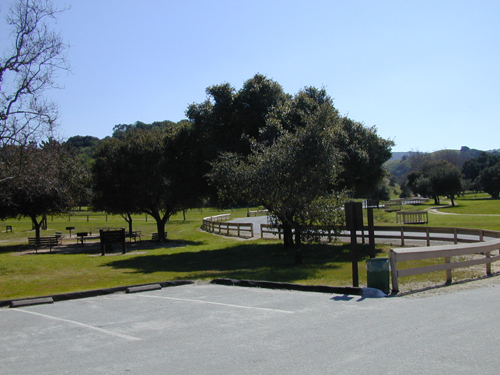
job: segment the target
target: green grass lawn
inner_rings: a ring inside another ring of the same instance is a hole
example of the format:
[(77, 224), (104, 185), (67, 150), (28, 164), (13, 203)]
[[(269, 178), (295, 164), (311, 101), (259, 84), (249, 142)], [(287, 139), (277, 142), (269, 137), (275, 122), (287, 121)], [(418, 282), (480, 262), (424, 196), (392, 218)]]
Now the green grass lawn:
[[(445, 207), (438, 210), (444, 214), (440, 215), (434, 214), (429, 214), (429, 221), (428, 226), (441, 227), (458, 227), (473, 228), (495, 230), (500, 230), (500, 200), (493, 200), (488, 195), (483, 193), (479, 194), (470, 193), (455, 200), (455, 207)], [(374, 218), (377, 225), (396, 225), (396, 212), (386, 212), (382, 209), (374, 211)], [(433, 207), (443, 206), (447, 206), (448, 202), (447, 198), (441, 198), (441, 205), (436, 205), (433, 200), (421, 205), (403, 205), (403, 211), (416, 211), (429, 209)]]
[[(213, 235), (199, 230), (203, 217), (231, 212), (233, 218), (246, 216), (246, 209), (222, 211), (204, 209), (187, 211), (185, 221), (182, 212), (172, 218), (167, 225), (168, 243), (159, 245), (146, 240), (157, 230), (154, 220), (143, 215), (134, 217), (134, 230), (141, 230), (144, 236), (143, 240), (129, 246), (127, 254), (118, 253), (102, 257), (98, 246), (73, 247), (71, 251), (35, 254), (27, 245), (27, 238), (34, 236), (29, 220), (11, 220), (1, 223), (0, 240), (0, 299), (11, 299), (126, 285), (182, 279), (207, 280), (220, 277), (227, 278), (263, 280), (323, 285), (345, 286), (352, 285), (351, 266), (348, 246), (344, 244), (313, 244), (303, 246), (303, 265), (294, 265), (294, 254), (285, 253), (281, 242), (273, 240), (244, 240)], [(75, 227), (74, 233), (82, 231), (95, 231), (100, 227), (127, 227), (126, 222), (119, 216), (110, 216), (96, 215), (86, 216), (84, 212), (72, 216), (48, 218), (48, 229), (41, 235), (53, 235), (57, 230), (66, 234), (65, 243), (76, 243), (76, 238), (68, 239), (66, 227)], [(500, 230), (500, 217), (464, 215), (430, 215), (430, 226), (454, 226)], [(500, 213), (500, 202), (469, 195), (457, 200), (457, 208), (442, 210), (453, 213)], [(401, 279), (402, 291), (405, 286), (423, 282), (434, 284), (444, 282), (444, 273), (436, 273)], [(394, 225), (396, 214), (376, 210), (376, 225)], [(366, 269), (367, 249), (360, 245), (361, 260), (359, 264), (360, 286), (366, 285)], [(405, 210), (422, 209), (435, 206), (430, 202), (420, 206), (404, 206)], [(387, 256), (389, 246), (377, 245), (379, 256)], [(13, 226), (13, 232), (5, 233), (6, 225)]]

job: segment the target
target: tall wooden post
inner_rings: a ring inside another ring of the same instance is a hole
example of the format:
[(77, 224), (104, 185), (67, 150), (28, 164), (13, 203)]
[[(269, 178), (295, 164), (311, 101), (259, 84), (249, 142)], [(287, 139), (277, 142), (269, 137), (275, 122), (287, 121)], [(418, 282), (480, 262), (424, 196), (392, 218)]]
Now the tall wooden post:
[(362, 204), (358, 202), (351, 201), (345, 204), (346, 226), (350, 232), (351, 244), (352, 269), (353, 287), (359, 287), (358, 257), (356, 231), (359, 229), (363, 230), (363, 225)]
[(376, 256), (375, 247), (374, 225), (373, 209), (374, 208), (370, 207), (367, 210), (368, 227), (369, 235), (370, 258), (374, 258)]

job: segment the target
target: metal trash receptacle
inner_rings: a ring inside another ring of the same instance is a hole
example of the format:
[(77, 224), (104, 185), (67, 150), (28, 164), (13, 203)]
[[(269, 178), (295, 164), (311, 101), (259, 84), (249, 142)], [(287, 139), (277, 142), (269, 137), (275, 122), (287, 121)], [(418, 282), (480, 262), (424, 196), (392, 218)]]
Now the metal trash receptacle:
[(366, 261), (367, 277), (367, 286), (370, 288), (374, 288), (378, 289), (382, 291), (386, 294), (390, 294), (390, 279), (389, 258), (373, 258)]

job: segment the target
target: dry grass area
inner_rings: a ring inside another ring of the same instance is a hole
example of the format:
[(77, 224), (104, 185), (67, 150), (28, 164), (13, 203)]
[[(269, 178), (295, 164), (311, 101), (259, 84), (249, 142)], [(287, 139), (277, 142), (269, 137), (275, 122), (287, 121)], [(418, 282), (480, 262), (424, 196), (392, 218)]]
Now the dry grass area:
[[(442, 271), (440, 274), (441, 282), (433, 282), (430, 280), (406, 280), (402, 279), (400, 286), (401, 292), (397, 295), (407, 298), (420, 298), (455, 292), (465, 290), (475, 289), (484, 287), (500, 285), (500, 262), (492, 263), (492, 274), (488, 277), (485, 272), (485, 265), (479, 265), (470, 267), (463, 269), (455, 269), (452, 274), (455, 280), (450, 284), (445, 284)], [(469, 259), (485, 257), (482, 254), (468, 257)]]

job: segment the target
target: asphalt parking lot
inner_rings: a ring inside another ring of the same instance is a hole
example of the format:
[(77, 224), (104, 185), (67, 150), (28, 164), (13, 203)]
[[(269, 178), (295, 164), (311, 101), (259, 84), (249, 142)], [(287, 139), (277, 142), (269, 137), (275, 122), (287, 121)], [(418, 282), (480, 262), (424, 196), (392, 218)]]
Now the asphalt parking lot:
[(372, 299), (355, 296), (239, 287), (208, 284), (191, 284), (138, 293), (121, 293), (34, 306), (0, 309), (0, 374), (322, 374), (497, 374), (500, 363), (498, 355), (500, 332), (497, 315), (500, 310), (500, 287), (491, 286), (420, 298), (397, 297)]

